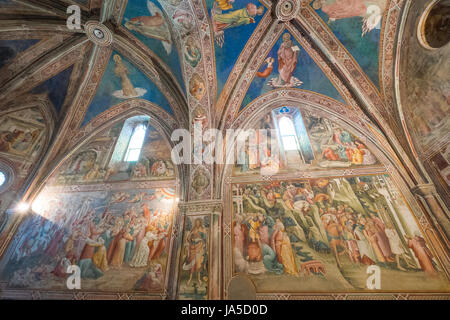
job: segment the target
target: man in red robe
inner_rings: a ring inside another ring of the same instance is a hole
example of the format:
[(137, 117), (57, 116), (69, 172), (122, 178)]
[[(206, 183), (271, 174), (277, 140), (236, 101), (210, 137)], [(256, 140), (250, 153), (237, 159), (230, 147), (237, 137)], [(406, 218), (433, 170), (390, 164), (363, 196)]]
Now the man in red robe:
[(425, 273), (431, 275), (436, 275), (437, 273), (433, 265), (432, 260), (433, 256), (431, 252), (427, 247), (425, 241), (421, 236), (415, 236), (411, 238), (407, 237), (408, 239), (408, 247), (412, 249), (416, 257), (419, 261), (420, 266)]

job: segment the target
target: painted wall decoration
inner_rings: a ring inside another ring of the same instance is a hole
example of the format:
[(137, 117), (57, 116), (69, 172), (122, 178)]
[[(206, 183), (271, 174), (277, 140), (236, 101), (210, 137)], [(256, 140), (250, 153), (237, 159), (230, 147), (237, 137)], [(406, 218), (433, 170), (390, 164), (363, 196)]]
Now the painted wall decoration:
[(170, 30), (170, 23), (169, 19), (180, 21), (184, 21), (182, 15), (173, 17), (168, 17), (158, 1), (154, 0), (148, 0), (146, 1), (128, 1), (127, 7), (124, 13), (124, 18), (123, 25), (129, 30), (141, 41), (155, 53), (163, 61), (170, 67), (174, 75), (177, 79), (181, 87), (184, 88), (184, 82), (182, 76), (181, 68), (177, 48)]
[[(0, 242), (5, 240), (8, 230), (14, 220), (12, 212), (7, 210), (16, 201), (23, 184), (26, 179), (44, 150), (46, 139), (49, 131), (41, 110), (36, 107), (32, 107), (9, 113), (0, 116), (0, 166), (9, 176), (10, 186), (4, 190), (0, 190)], [(12, 170), (16, 171), (15, 176)], [(6, 166), (10, 170), (5, 170)]]
[(446, 0), (441, 0), (434, 4), (427, 16), (423, 26), (423, 33), (422, 38), (426, 43), (426, 44), (432, 48), (439, 48), (445, 46), (450, 40), (448, 35), (450, 32), (450, 1)]
[(22, 158), (27, 158), (27, 160), (36, 159), (40, 152), (43, 146), (45, 136), (46, 128), (42, 114), (38, 108), (31, 108), (3, 115), (0, 119), (0, 154), (4, 154), (7, 158), (10, 155)]
[(400, 85), (401, 91), (402, 104), (409, 128), (415, 138), (416, 148), (423, 151), (429, 148), (433, 144), (444, 139), (450, 130), (449, 112), (450, 112), (450, 80), (448, 76), (448, 70), (450, 70), (450, 60), (447, 58), (450, 51), (449, 47), (444, 47), (441, 52), (436, 54), (420, 47), (417, 41), (411, 41), (409, 46), (405, 46), (403, 53), (402, 71), (406, 74), (402, 77), (403, 81)]
[(204, 80), (196, 73), (192, 76), (192, 77), (189, 82), (189, 91), (190, 93), (195, 99), (200, 100), (203, 98), (206, 92), (206, 89)]
[(240, 0), (231, 1), (227, 0), (206, 0), (206, 4), (210, 17), (213, 28), (215, 45), (215, 55), (217, 86), (217, 93), (219, 95), (236, 61), (250, 37), (266, 11), (265, 7), (258, 1)]
[(279, 88), (299, 88), (320, 93), (345, 103), (342, 97), (330, 81), (293, 36), (289, 32), (285, 32), (280, 37), (271, 50), (253, 80), (242, 103), (241, 110), (252, 101), (261, 95), (271, 90)]
[[(149, 116), (137, 116), (121, 122), (110, 128), (104, 130), (96, 136), (66, 161), (52, 179), (53, 183), (66, 185), (96, 183), (107, 181), (116, 181), (169, 180), (175, 178), (175, 169), (171, 159), (171, 149), (169, 144), (158, 130), (149, 124)], [(138, 160), (133, 161), (126, 161), (125, 155), (132, 137), (133, 129), (142, 122), (145, 126), (145, 134)]]
[(199, 45), (196, 41), (194, 37), (190, 36), (186, 39), (186, 43), (184, 49), (184, 57), (187, 62), (194, 68), (197, 66), (200, 60), (202, 55)]
[(381, 270), (381, 289), (386, 290), (427, 290), (448, 291), (449, 286), (401, 194), (394, 186), (390, 177), (386, 175), (373, 176), (335, 177), (294, 181), (283, 181), (267, 183), (232, 184), (233, 202), (233, 258), (234, 272), (245, 272), (254, 283), (258, 292), (323, 292), (366, 291), (367, 267), (373, 265), (379, 266)]
[(210, 215), (193, 215), (186, 218), (183, 241), (181, 265), (179, 279), (179, 288), (178, 299), (187, 299), (200, 300), (207, 299), (208, 295), (209, 273), (209, 243)]
[(65, 193), (48, 190), (40, 194), (33, 209), (35, 213), (28, 218), (20, 227), (10, 247), (11, 257), (2, 269), (1, 278), (8, 282), (8, 286), (13, 288), (66, 289), (67, 266), (75, 264), (81, 268), (81, 289), (86, 290), (109, 291), (131, 291), (162, 292), (165, 285), (165, 278), (174, 206), (174, 190), (162, 189)]
[(0, 40), (0, 68), (8, 64), (20, 53), (28, 49), (39, 42), (41, 39), (28, 39), (24, 40)]
[(210, 178), (210, 174), (208, 170), (201, 166), (194, 170), (191, 186), (197, 195), (202, 195), (207, 189), (211, 182)]
[[(348, 130), (343, 128), (334, 122), (305, 110), (301, 110), (291, 107), (280, 107), (267, 114), (259, 121), (257, 129), (275, 130), (275, 136), (268, 131), (266, 138), (262, 132), (257, 131), (256, 135), (252, 135), (241, 149), (237, 150), (236, 165), (233, 172), (234, 175), (263, 174), (267, 170), (274, 170), (272, 174), (277, 173), (295, 172), (305, 170), (323, 170), (327, 168), (344, 168), (368, 166), (376, 166), (380, 164), (376, 157), (362, 141)], [(288, 125), (292, 126), (295, 148), (289, 149), (283, 137), (283, 131)]]
[(383, 16), (388, 4), (389, 0), (315, 0), (310, 3), (318, 14), (328, 25), (338, 39), (347, 49), (375, 85), (379, 88), (379, 54), (380, 38)]
[(83, 121), (83, 126), (91, 120), (104, 111), (113, 106), (128, 99), (135, 98), (139, 98), (147, 100), (156, 104), (169, 113), (173, 115), (173, 111), (164, 95), (160, 91), (156, 85), (151, 81), (136, 67), (132, 63), (116, 52), (114, 51), (112, 55), (105, 71), (101, 82)]

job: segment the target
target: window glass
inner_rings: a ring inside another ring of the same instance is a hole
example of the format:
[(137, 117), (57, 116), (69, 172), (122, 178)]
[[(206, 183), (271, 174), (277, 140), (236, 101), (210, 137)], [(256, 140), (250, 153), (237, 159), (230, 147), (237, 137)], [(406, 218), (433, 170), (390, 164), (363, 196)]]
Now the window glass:
[(142, 147), (145, 137), (146, 132), (146, 128), (144, 124), (139, 124), (134, 130), (129, 142), (128, 148), (125, 157), (125, 161), (130, 162), (138, 161)]
[(0, 187), (4, 185), (6, 181), (6, 176), (4, 172), (2, 171), (0, 171)]
[(286, 117), (282, 117), (279, 121), (279, 127), (280, 133), (282, 140), (283, 146), (285, 151), (298, 150), (298, 148), (295, 128), (293, 123), (292, 120)]
[(281, 135), (284, 136), (288, 136), (292, 135), (295, 136), (296, 134), (296, 133), (292, 120), (286, 117), (282, 117), (279, 122), (280, 132)]

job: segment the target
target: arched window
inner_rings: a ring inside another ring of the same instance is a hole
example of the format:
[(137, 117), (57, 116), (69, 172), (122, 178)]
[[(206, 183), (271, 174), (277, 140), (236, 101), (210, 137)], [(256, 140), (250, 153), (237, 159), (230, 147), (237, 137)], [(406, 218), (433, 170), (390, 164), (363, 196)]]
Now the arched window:
[(146, 126), (143, 124), (139, 124), (134, 128), (133, 133), (130, 139), (127, 150), (125, 156), (125, 161), (130, 162), (138, 161), (144, 141), (146, 132)]
[(293, 123), (291, 119), (287, 117), (282, 117), (279, 121), (279, 129), (283, 145), (285, 151), (288, 151), (299, 150), (298, 146), (297, 137), (296, 131)]
[(429, 49), (435, 49), (444, 47), (450, 40), (450, 0), (440, 0), (431, 2), (420, 19), (418, 36), (420, 44)]
[(5, 184), (6, 180), (6, 174), (2, 171), (0, 171), (0, 187), (1, 187)]

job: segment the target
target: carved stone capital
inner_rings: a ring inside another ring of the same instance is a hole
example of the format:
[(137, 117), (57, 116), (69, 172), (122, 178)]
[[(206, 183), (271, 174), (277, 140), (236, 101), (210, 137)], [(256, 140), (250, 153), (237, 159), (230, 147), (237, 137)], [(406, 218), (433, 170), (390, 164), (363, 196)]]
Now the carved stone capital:
[(416, 186), (414, 186), (411, 190), (413, 194), (418, 195), (425, 198), (430, 197), (432, 197), (436, 195), (436, 189), (434, 185), (434, 184), (429, 183), (431, 184), (420, 184)]

